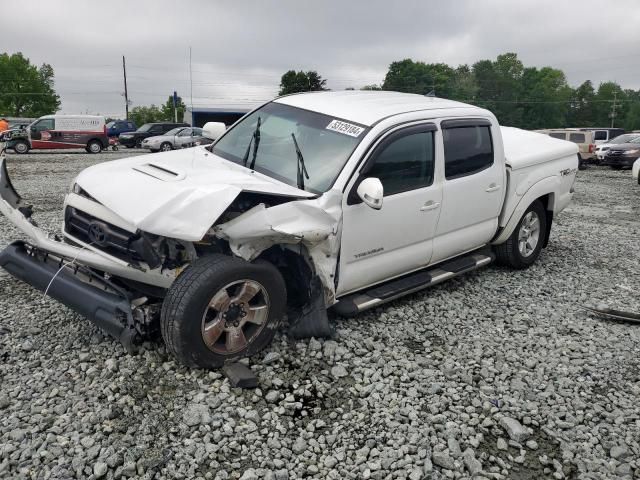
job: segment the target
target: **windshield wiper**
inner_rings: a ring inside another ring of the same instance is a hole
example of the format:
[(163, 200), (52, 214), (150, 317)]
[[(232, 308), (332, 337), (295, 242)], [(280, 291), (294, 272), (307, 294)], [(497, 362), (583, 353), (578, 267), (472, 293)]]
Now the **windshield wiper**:
[(309, 176), (305, 166), (304, 159), (299, 147), (294, 133), (292, 132), (291, 134), (294, 144), (296, 150), (297, 158), (297, 185), (300, 190), (305, 190), (304, 178), (309, 179)]
[(253, 153), (251, 162), (249, 167), (252, 171), (254, 169), (257, 152), (258, 147), (260, 142), (260, 133), (261, 119), (262, 118), (258, 117), (256, 128), (251, 138), (246, 150), (245, 154), (243, 158), (243, 166), (247, 167), (247, 163), (252, 143), (253, 145)]

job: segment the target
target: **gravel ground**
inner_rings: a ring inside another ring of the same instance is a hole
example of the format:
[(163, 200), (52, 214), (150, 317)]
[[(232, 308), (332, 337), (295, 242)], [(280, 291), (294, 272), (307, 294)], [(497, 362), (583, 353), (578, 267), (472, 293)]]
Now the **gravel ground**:
[[(161, 342), (146, 345), (141, 353), (133, 357), (85, 320), (0, 271), (0, 478), (82, 478), (211, 479), (362, 478), (591, 479), (640, 478), (640, 326), (596, 319), (581, 309), (581, 305), (606, 303), (620, 309), (640, 311), (639, 241), (640, 188), (631, 182), (630, 173), (593, 168), (579, 174), (575, 201), (556, 221), (549, 247), (534, 268), (517, 272), (491, 267), (348, 320), (334, 318), (339, 337), (330, 341), (292, 341), (279, 333), (271, 347), (249, 363), (262, 384), (257, 390), (234, 390), (220, 373), (185, 369), (168, 357)], [(35, 218), (49, 230), (59, 229), (63, 196), (75, 174), (93, 163), (132, 154), (122, 151), (94, 156), (83, 154), (36, 154), (8, 159), (16, 188), (37, 206)], [(0, 247), (19, 236), (4, 218), (0, 222)]]

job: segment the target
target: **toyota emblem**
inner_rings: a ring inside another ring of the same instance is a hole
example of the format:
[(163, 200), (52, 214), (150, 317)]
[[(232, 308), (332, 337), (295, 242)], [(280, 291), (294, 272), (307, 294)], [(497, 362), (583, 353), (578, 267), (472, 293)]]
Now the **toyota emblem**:
[(93, 222), (89, 225), (88, 236), (92, 243), (102, 246), (104, 245), (107, 239), (107, 233), (105, 228), (103, 224), (95, 222)]

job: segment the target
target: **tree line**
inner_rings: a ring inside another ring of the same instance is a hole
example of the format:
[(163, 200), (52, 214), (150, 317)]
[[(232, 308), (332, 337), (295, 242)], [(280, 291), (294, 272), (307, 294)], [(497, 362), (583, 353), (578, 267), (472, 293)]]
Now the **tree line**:
[[(640, 129), (640, 90), (624, 89), (616, 82), (603, 82), (597, 88), (588, 80), (574, 88), (568, 85), (564, 71), (550, 67), (525, 67), (515, 53), (505, 53), (492, 60), (481, 60), (471, 65), (450, 66), (444, 63), (428, 63), (406, 59), (391, 63), (381, 85), (365, 85), (360, 90), (387, 90), (436, 96), (472, 104), (491, 110), (502, 124), (528, 129), (578, 127), (610, 126), (615, 103), (615, 126), (631, 130)], [(317, 72), (298, 72), (297, 77), (306, 74), (315, 80), (314, 88), (304, 88), (305, 82), (299, 79), (294, 83), (290, 82), (292, 70), (281, 77), (280, 94), (323, 89), (326, 82)]]
[[(515, 53), (505, 53), (492, 60), (481, 60), (471, 65), (450, 66), (444, 63), (428, 63), (408, 59), (392, 62), (381, 85), (364, 85), (361, 90), (390, 90), (436, 96), (473, 104), (492, 110), (502, 124), (528, 129), (570, 127), (610, 126), (611, 116), (615, 112), (614, 125), (629, 130), (640, 129), (640, 90), (624, 89), (615, 82), (601, 82), (596, 89), (589, 79), (575, 88), (570, 86), (563, 71), (552, 67), (525, 67)], [(61, 100), (54, 90), (54, 69), (48, 64), (36, 66), (20, 53), (1, 53), (0, 58), (0, 115), (19, 117), (36, 117), (57, 112)], [(315, 71), (289, 71), (281, 76), (280, 95), (303, 91), (326, 90), (326, 80)], [(170, 96), (166, 103), (160, 106), (137, 106), (130, 111), (130, 118), (140, 125), (148, 122), (173, 120), (173, 104)], [(178, 108), (178, 120), (182, 122), (185, 106), (181, 99)]]

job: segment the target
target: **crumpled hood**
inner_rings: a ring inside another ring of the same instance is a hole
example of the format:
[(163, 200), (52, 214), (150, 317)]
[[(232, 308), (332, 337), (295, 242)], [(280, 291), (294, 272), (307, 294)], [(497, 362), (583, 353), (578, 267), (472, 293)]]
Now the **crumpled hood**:
[(102, 163), (84, 170), (76, 179), (76, 183), (92, 197), (126, 221), (143, 231), (163, 236), (191, 241), (199, 241), (242, 190), (246, 191), (288, 196), (297, 199), (313, 197), (311, 193), (296, 188), (218, 157), (202, 147), (136, 157)]

